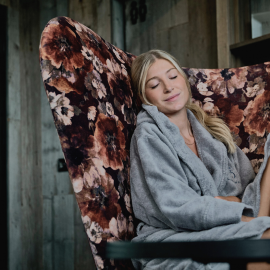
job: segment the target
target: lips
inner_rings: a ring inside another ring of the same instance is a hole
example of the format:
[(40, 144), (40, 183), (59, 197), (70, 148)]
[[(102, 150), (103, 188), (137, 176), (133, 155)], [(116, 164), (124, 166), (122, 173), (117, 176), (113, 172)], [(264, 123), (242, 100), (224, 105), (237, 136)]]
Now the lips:
[(177, 93), (179, 94), (176, 94), (166, 99), (165, 101), (168, 101), (179, 95), (181, 93)]

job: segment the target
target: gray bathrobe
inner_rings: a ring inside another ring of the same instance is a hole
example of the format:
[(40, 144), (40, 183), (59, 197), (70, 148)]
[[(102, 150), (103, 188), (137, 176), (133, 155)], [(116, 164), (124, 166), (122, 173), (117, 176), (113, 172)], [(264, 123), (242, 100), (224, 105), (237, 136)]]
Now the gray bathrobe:
[[(259, 239), (265, 230), (270, 228), (270, 217), (259, 217), (249, 222), (241, 222), (241, 215), (257, 217), (260, 205), (260, 181), (270, 153), (270, 140), (268, 135), (264, 148), (265, 155), (264, 160), (256, 177), (250, 161), (242, 150), (236, 145), (237, 151), (233, 154), (228, 153), (225, 145), (214, 137), (204, 128), (191, 111), (187, 108), (187, 115), (191, 124), (198, 151), (199, 157), (187, 146), (177, 126), (170, 121), (168, 117), (157, 109), (157, 107), (143, 104), (142, 108), (137, 117), (137, 125), (131, 140), (130, 151), (131, 162), (130, 173), (132, 207), (135, 215), (141, 222), (137, 228), (137, 235), (132, 241), (190, 241), (213, 240), (250, 239)], [(225, 263), (212, 263), (207, 265), (186, 259), (136, 259), (132, 260), (136, 269), (199, 269), (203, 270), (210, 269), (229, 269), (229, 265)], [(215, 196), (236, 196), (242, 199), (242, 202), (231, 202), (215, 198)]]

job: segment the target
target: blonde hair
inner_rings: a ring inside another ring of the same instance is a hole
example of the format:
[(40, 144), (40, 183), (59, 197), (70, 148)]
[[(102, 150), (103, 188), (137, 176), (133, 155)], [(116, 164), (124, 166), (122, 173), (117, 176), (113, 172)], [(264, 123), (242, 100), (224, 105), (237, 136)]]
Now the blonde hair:
[(153, 63), (158, 59), (164, 59), (170, 61), (181, 74), (185, 80), (189, 93), (190, 98), (185, 106), (194, 114), (197, 119), (208, 132), (214, 137), (218, 140), (222, 142), (226, 146), (229, 153), (233, 153), (237, 150), (231, 133), (229, 128), (226, 122), (220, 118), (209, 115), (201, 108), (196, 104), (192, 102), (192, 94), (189, 82), (187, 77), (185, 73), (181, 67), (177, 59), (168, 53), (162, 50), (157, 49), (153, 49), (138, 56), (133, 60), (131, 67), (131, 75), (132, 85), (134, 90), (139, 97), (142, 103), (153, 106), (147, 99), (145, 93), (145, 84), (148, 70)]

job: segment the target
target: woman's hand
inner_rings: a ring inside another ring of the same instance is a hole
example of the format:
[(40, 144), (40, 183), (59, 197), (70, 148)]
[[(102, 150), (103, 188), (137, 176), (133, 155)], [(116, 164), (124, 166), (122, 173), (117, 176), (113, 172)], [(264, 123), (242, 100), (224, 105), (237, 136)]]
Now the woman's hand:
[(217, 196), (214, 198), (221, 199), (229, 201), (237, 202), (241, 202), (241, 199), (237, 198), (239, 197), (231, 196)]
[(254, 219), (256, 217), (250, 217), (242, 215), (241, 220), (241, 221), (246, 222), (248, 222)]
[[(241, 202), (241, 199), (237, 198), (239, 197), (231, 196), (217, 196), (214, 198), (226, 200), (228, 201)], [(241, 220), (241, 221), (246, 222), (248, 222), (254, 219), (254, 217), (250, 217), (242, 215)]]

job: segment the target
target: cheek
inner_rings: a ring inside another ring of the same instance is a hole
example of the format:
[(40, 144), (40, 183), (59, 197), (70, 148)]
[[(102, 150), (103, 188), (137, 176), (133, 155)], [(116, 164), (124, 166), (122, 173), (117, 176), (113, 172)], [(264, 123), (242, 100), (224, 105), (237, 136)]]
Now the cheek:
[(152, 103), (156, 103), (154, 102), (158, 99), (157, 95), (156, 95), (152, 92), (147, 95), (147, 99)]
[(175, 84), (175, 87), (180, 88), (180, 90), (184, 91), (186, 93), (187, 92), (188, 93), (189, 92), (186, 84), (184, 80), (184, 82), (181, 80), (179, 81)]
[(153, 93), (152, 91), (145, 91), (145, 95), (149, 102), (151, 102), (153, 99), (154, 98)]

